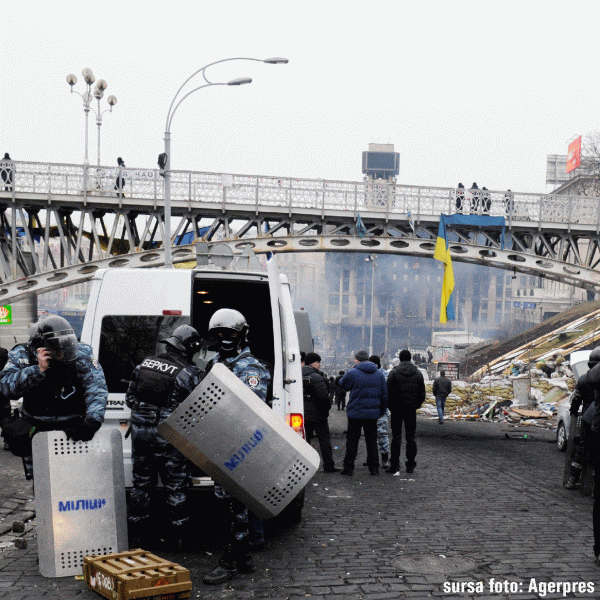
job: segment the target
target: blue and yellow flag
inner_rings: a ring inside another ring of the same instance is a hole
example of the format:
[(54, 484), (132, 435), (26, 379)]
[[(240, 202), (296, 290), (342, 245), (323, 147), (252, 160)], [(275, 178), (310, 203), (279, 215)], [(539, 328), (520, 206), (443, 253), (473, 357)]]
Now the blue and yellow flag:
[(445, 265), (441, 299), (440, 322), (443, 323), (455, 319), (455, 313), (453, 303), (452, 295), (455, 283), (454, 278), (451, 258), (448, 246), (446, 227), (449, 225), (461, 225), (488, 229), (495, 228), (500, 228), (500, 234), (499, 238), (501, 249), (504, 249), (505, 239), (505, 230), (506, 226), (504, 217), (494, 217), (482, 215), (465, 215), (459, 214), (449, 215), (441, 214), (438, 233), (434, 255), (434, 259), (442, 261)]
[(441, 297), (440, 314), (440, 322), (445, 323), (449, 320), (454, 320), (455, 316), (452, 295), (455, 284), (451, 256), (448, 247), (448, 241), (446, 235), (446, 231), (444, 215), (441, 216), (434, 255), (434, 259), (439, 260), (445, 264)]

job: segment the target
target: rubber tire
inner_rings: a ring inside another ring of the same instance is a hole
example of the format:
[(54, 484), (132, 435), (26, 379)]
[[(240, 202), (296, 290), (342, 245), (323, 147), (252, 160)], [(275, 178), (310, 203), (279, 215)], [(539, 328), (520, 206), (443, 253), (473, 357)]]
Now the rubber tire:
[(566, 452), (567, 448), (567, 434), (565, 426), (563, 422), (561, 421), (558, 426), (557, 431), (557, 447), (560, 452)]

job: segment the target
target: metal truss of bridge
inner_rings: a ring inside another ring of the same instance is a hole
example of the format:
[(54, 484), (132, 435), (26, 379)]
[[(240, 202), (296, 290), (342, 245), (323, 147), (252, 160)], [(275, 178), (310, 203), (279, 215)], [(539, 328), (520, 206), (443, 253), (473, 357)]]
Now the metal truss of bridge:
[[(277, 252), (335, 251), (390, 253), (433, 257), (440, 215), (456, 213), (456, 189), (367, 182), (350, 182), (174, 171), (172, 175), (172, 242), (174, 262), (196, 261), (195, 242), (227, 243), (237, 256), (250, 246), (256, 253)], [(32, 292), (39, 293), (88, 280), (100, 268), (163, 266), (163, 181), (157, 170), (101, 168), (78, 165), (14, 162), (11, 182), (4, 183), (0, 192), (0, 302), (14, 301)], [(487, 198), (466, 192), (463, 211), (468, 214), (482, 213), (506, 217), (505, 245), (501, 244), (500, 229), (457, 225), (448, 230), (452, 259), (533, 274), (600, 292), (600, 273), (596, 270), (600, 261), (600, 203), (599, 198), (489, 191)], [(358, 215), (365, 229), (357, 233)], [(122, 189), (115, 183), (122, 178), (125, 184)]]

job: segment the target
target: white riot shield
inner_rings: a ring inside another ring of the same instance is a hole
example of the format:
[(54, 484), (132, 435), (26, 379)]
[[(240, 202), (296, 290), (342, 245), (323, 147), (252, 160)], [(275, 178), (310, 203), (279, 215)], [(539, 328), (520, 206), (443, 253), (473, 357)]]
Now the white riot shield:
[(278, 515), (307, 484), (319, 467), (319, 455), (304, 439), (283, 421), (253, 392), (224, 365), (216, 364), (202, 382), (170, 416), (158, 426), (158, 433), (261, 518), (269, 518)]
[(46, 577), (57, 577), (70, 576), (82, 573), (84, 556), (113, 554), (128, 549), (127, 528), (127, 514), (121, 434), (116, 430), (101, 428), (90, 442), (69, 440), (63, 431), (38, 432), (33, 439), (34, 486), (38, 544), (39, 567), (41, 574)]

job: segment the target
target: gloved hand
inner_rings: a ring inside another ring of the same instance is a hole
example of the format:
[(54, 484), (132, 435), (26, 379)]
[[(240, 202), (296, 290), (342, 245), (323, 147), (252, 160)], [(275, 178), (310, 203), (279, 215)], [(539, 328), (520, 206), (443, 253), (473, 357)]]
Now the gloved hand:
[(66, 431), (67, 436), (74, 441), (90, 441), (102, 424), (88, 417), (86, 417), (82, 423), (74, 428)]

